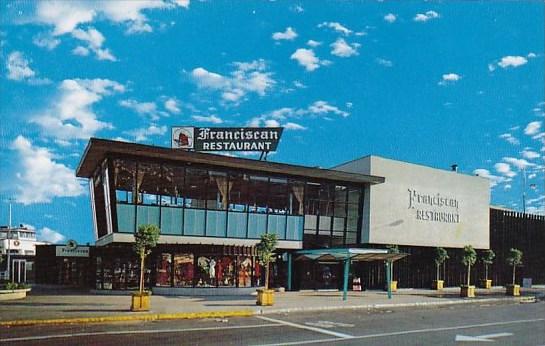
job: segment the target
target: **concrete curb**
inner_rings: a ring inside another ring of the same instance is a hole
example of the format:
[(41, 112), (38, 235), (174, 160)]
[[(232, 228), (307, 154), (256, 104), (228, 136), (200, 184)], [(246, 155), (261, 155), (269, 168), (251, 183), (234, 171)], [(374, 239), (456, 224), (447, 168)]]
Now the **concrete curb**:
[(66, 318), (46, 319), (36, 319), (5, 321), (0, 321), (0, 327), (13, 327), (18, 326), (41, 325), (76, 324), (89, 323), (100, 323), (134, 321), (147, 321), (166, 320), (189, 319), (221, 318), (232, 317), (249, 317), (259, 315), (300, 312), (314, 312), (340, 310), (356, 310), (391, 309), (417, 307), (422, 307), (443, 306), (465, 304), (475, 304), (508, 301), (524, 303), (536, 302), (536, 296), (525, 296), (523, 297), (512, 297), (494, 298), (451, 300), (432, 302), (423, 302), (392, 304), (343, 305), (334, 306), (316, 307), (279, 308), (252, 310), (235, 310), (200, 312), (176, 313), (147, 313), (107, 316)]
[(285, 313), (300, 312), (315, 312), (341, 310), (356, 310), (391, 309), (417, 307), (422, 307), (443, 306), (465, 304), (474, 304), (510, 301), (525, 303), (536, 302), (536, 296), (526, 296), (524, 297), (515, 297), (493, 298), (473, 299), (455, 300), (451, 300), (432, 302), (400, 303), (401, 304), (377, 304), (337, 306), (311, 307), (290, 308), (259, 310), (257, 314), (261, 315)]
[(199, 312), (186, 313), (144, 314), (126, 315), (106, 316), (92, 317), (70, 318), (44, 319), (18, 320), (10, 321), (0, 321), (0, 327), (24, 326), (33, 325), (48, 325), (69, 324), (92, 323), (122, 322), (125, 321), (147, 321), (164, 320), (187, 319), (221, 318), (230, 317), (248, 317), (256, 315), (254, 310), (235, 310), (233, 311), (221, 311)]

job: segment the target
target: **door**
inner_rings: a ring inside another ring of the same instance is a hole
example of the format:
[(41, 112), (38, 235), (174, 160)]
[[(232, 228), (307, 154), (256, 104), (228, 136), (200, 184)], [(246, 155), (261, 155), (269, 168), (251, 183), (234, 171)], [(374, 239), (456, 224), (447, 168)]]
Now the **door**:
[(22, 259), (16, 259), (11, 263), (13, 264), (12, 275), (12, 282), (17, 283), (25, 283), (26, 281), (26, 260)]

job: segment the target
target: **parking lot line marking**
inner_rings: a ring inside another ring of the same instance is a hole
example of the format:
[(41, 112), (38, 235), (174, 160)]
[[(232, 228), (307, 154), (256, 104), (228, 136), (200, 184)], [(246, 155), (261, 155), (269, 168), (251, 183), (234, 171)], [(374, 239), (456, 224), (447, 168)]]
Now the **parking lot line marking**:
[[(149, 334), (174, 333), (189, 332), (197, 331), (216, 330), (220, 327), (217, 326), (213, 327), (188, 328), (182, 329), (169, 329), (147, 330), (128, 330), (112, 331), (90, 332), (77, 333), (57, 334), (51, 335), (31, 336), (0, 339), (0, 343), (5, 342), (27, 341), (40, 340), (63, 338), (82, 337), (104, 335)], [(236, 326), (221, 326), (221, 331), (222, 330), (231, 329), (244, 329), (270, 327), (279, 327), (283, 324), (273, 323), (269, 323), (265, 324)]]
[[(545, 321), (545, 319), (532, 319), (530, 320), (521, 320), (509, 321), (495, 322), (472, 325), (467, 325), (448, 327), (432, 328), (426, 329), (410, 330), (394, 332), (373, 334), (358, 336), (353, 336), (349, 339), (358, 339), (377, 338), (412, 334), (436, 332), (484, 327), (504, 325), (524, 323), (540, 322)], [(298, 345), (320, 343), (331, 343), (344, 340), (345, 339), (333, 338), (327, 339), (320, 339), (290, 342), (286, 342), (271, 344), (263, 344), (259, 346), (262, 346)]]
[(296, 328), (308, 330), (337, 337), (343, 339), (348, 339), (353, 338), (353, 336), (348, 334), (340, 333), (320, 328), (308, 326), (281, 320), (274, 319), (262, 316), (257, 316), (257, 318), (267, 321), (281, 324), (289, 326)]

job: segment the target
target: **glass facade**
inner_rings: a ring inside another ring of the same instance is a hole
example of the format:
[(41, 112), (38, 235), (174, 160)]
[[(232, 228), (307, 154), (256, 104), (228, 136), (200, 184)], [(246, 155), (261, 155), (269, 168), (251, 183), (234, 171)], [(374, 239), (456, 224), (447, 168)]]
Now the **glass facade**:
[[(259, 239), (263, 233), (275, 233), (279, 240), (304, 241), (304, 248), (335, 247), (357, 244), (361, 227), (362, 194), (363, 186), (330, 181), (315, 181), (301, 178), (261, 175), (250, 172), (180, 163), (162, 163), (126, 158), (112, 158), (106, 160), (94, 178), (95, 205), (99, 236), (109, 233), (108, 219), (112, 220), (113, 232), (134, 233), (140, 224), (157, 224), (163, 235), (250, 239)], [(197, 266), (193, 274), (204, 286), (218, 284), (210, 278), (206, 279)], [(110, 210), (111, 216), (101, 213), (104, 209)], [(236, 278), (238, 269), (234, 268), (231, 275)], [(207, 262), (220, 260), (208, 258)], [(172, 257), (170, 263), (175, 263)]]

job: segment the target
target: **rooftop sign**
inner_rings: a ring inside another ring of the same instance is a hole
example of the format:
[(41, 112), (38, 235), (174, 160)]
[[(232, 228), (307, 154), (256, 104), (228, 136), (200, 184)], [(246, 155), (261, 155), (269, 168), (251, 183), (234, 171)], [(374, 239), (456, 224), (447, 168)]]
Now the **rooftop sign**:
[(177, 149), (183, 149), (199, 151), (259, 151), (264, 152), (275, 151), (284, 128), (278, 127), (265, 128), (255, 127), (236, 128), (226, 127), (172, 127), (172, 148)]

